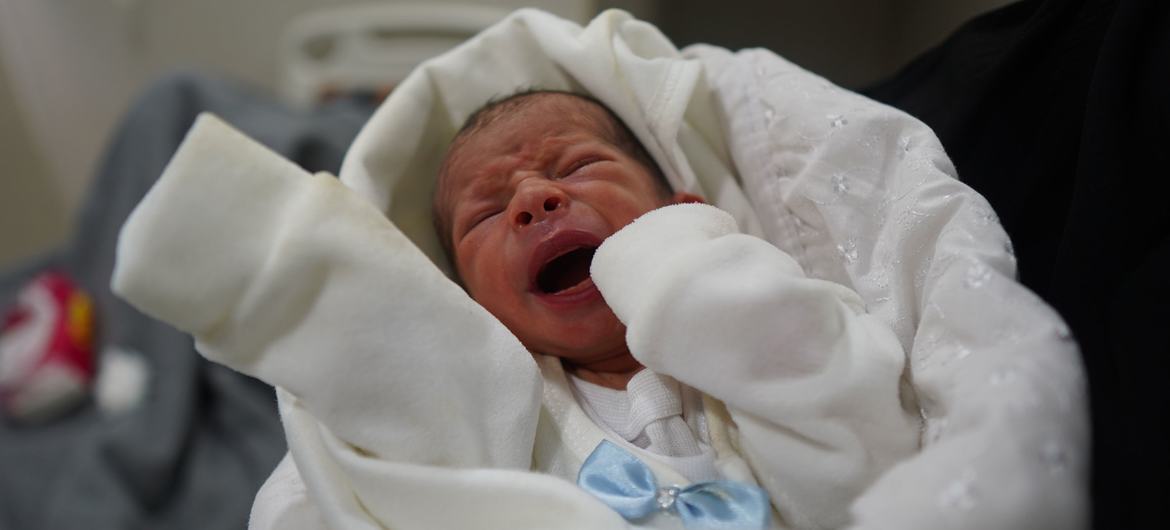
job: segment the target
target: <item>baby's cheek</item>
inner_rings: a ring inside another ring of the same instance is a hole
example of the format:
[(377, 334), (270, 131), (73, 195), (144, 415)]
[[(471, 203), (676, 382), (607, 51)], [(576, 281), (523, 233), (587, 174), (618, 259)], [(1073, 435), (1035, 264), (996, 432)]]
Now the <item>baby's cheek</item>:
[(639, 207), (633, 207), (626, 210), (619, 221), (620, 225), (615, 227), (615, 229), (621, 229), (633, 222), (640, 217), (657, 208), (653, 205), (639, 205)]

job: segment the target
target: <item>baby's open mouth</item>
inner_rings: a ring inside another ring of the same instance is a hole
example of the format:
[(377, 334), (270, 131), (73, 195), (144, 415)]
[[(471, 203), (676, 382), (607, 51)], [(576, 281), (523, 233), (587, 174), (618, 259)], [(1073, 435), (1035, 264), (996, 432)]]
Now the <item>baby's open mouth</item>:
[(547, 294), (553, 294), (561, 292), (576, 286), (589, 279), (590, 266), (597, 247), (593, 246), (586, 246), (573, 249), (551, 260), (542, 267), (536, 277), (536, 286), (538, 291)]

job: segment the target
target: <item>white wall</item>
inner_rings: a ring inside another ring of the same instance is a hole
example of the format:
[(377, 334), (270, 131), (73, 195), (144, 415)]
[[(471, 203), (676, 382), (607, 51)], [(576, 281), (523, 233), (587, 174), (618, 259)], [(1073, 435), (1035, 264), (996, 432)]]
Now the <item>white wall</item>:
[(48, 171), (30, 137), (10, 91), (7, 76), (0, 68), (0, 170), (0, 266), (17, 258), (30, 255), (55, 242), (61, 241), (66, 235), (65, 211), (60, 199), (61, 191), (56, 182), (47, 177)]

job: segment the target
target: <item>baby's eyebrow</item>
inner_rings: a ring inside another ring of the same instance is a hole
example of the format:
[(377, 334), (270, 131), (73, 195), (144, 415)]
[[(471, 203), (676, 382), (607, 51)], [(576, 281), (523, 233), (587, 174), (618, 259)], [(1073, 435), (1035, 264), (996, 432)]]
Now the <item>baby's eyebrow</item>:
[(465, 186), (465, 193), (461, 195), (475, 197), (485, 195), (489, 195), (499, 187), (499, 173), (491, 171), (480, 173), (473, 176)]
[(488, 198), (494, 195), (499, 187), (498, 179), (493, 179), (491, 174), (485, 175), (481, 174), (473, 177), (462, 189), (453, 190), (448, 207), (450, 222), (456, 226), (459, 219), (460, 206), (481, 201), (481, 199)]
[[(492, 194), (507, 181), (508, 176), (526, 163), (517, 161), (510, 163), (497, 160), (476, 168), (462, 191), (456, 190), (456, 203), (460, 199), (467, 197), (473, 197)], [(584, 140), (571, 140), (559, 138), (544, 138), (538, 148), (539, 156), (535, 157), (537, 166), (546, 171), (555, 171), (557, 165), (561, 164), (569, 155), (571, 150), (588, 141)], [(519, 156), (523, 150), (520, 146), (516, 146), (503, 156), (510, 157)]]

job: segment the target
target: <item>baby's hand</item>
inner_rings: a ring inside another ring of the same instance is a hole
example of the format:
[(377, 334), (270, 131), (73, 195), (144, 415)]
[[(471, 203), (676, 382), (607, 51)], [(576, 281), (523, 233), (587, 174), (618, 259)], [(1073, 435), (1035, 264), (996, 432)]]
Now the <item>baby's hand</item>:
[(703, 243), (722, 236), (740, 232), (732, 215), (712, 206), (699, 203), (669, 205), (646, 213), (605, 240), (595, 254), (590, 271), (593, 279), (609, 304), (624, 322), (625, 318), (618, 308), (630, 306), (624, 299), (630, 293), (638, 292), (652, 281), (661, 267)]

